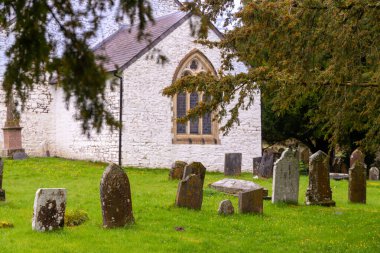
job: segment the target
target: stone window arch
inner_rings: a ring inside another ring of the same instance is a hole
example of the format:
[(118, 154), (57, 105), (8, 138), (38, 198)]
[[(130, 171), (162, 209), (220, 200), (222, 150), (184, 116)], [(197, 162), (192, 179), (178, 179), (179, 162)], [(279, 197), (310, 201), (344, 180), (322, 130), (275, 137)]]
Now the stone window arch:
[[(213, 114), (211, 113), (206, 114), (201, 117), (191, 120), (185, 123), (181, 123), (177, 122), (177, 119), (185, 116), (187, 111), (194, 107), (199, 102), (208, 99), (201, 92), (185, 93), (180, 93), (173, 96), (173, 144), (220, 144), (218, 126), (217, 122), (213, 120)], [(193, 50), (181, 61), (174, 75), (173, 82), (184, 76), (191, 75), (196, 75), (203, 72), (211, 73), (217, 76), (215, 69), (212, 64), (203, 53), (198, 50)]]

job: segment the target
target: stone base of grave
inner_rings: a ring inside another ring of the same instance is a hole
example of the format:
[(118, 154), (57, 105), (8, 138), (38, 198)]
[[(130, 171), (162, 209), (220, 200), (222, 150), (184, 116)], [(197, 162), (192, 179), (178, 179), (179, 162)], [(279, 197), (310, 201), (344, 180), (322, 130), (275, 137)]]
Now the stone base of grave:
[(332, 200), (327, 200), (323, 201), (315, 202), (306, 201), (306, 205), (317, 205), (321, 206), (332, 207), (336, 206), (336, 202)]
[(14, 154), (19, 153), (24, 153), (25, 155), (25, 149), (3, 149), (2, 152), (2, 157), (4, 157), (8, 158), (13, 159)]
[(6, 200), (5, 195), (5, 190), (1, 189), (0, 190), (0, 201), (5, 201)]

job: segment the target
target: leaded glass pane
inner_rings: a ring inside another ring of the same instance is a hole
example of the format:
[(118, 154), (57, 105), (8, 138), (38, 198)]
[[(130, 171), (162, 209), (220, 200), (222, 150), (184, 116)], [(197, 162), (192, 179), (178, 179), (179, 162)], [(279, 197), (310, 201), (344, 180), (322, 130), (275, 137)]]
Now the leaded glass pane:
[[(180, 118), (185, 116), (186, 114), (186, 93), (179, 93), (177, 96), (177, 118)], [(177, 134), (186, 134), (186, 124), (177, 122)]]
[(198, 68), (198, 64), (199, 65), (198, 61), (194, 59), (195, 60), (192, 60), (190, 65), (190, 69), (195, 70), (199, 69)]
[[(190, 120), (190, 134), (199, 134), (199, 119), (197, 118)], [(194, 108), (198, 103), (199, 98), (198, 97), (198, 93), (195, 92), (190, 94), (190, 109)]]
[[(207, 113), (203, 115), (202, 122), (202, 133), (205, 134), (212, 134), (212, 122), (211, 113)], [(202, 100), (205, 102), (209, 101), (210, 99), (210, 98), (204, 95), (203, 96)]]

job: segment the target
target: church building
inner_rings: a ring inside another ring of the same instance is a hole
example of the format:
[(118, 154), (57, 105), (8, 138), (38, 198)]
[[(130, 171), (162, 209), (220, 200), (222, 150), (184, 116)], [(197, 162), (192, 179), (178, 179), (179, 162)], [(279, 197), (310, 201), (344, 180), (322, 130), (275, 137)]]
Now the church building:
[[(98, 54), (109, 58), (103, 67), (109, 72), (110, 80), (115, 78), (114, 72), (118, 70), (123, 80), (123, 98), (122, 165), (155, 168), (168, 168), (176, 159), (187, 162), (196, 161), (202, 162), (208, 170), (223, 171), (225, 153), (242, 153), (242, 171), (252, 171), (253, 157), (261, 157), (261, 121), (260, 94), (256, 96), (253, 106), (248, 110), (240, 110), (240, 125), (235, 126), (226, 137), (219, 130), (220, 125), (212, 119), (212, 115), (205, 115), (195, 120), (182, 124), (176, 122), (176, 118), (185, 115), (186, 111), (204, 98), (201, 93), (181, 93), (171, 98), (162, 95), (162, 90), (184, 75), (195, 75), (202, 72), (210, 72), (216, 75), (221, 66), (221, 52), (216, 48), (210, 48), (195, 42), (196, 38), (192, 36), (191, 24), (201, 21), (197, 16), (179, 10), (181, 3), (175, 0), (151, 0), (155, 22), (148, 25), (147, 30), (151, 35), (149, 40), (137, 41), (137, 25), (133, 26), (117, 23), (111, 14), (104, 21), (99, 32), (99, 36), (94, 40), (92, 49)], [(110, 131), (105, 127), (99, 135), (94, 131), (90, 138), (82, 134), (81, 124), (74, 119), (75, 111), (74, 105), (66, 108), (62, 89), (54, 84), (37, 85), (30, 97), (21, 116), (22, 138), (23, 147), (29, 156), (45, 156), (47, 152), (52, 156), (76, 159), (118, 163), (119, 137), (118, 131)], [(119, 119), (120, 87), (107, 91), (107, 106)], [(0, 81), (2, 81), (6, 60), (3, 55), (7, 45), (6, 38), (2, 32), (0, 39)], [(0, 125), (4, 126), (7, 109), (4, 102), (5, 98), (4, 92), (0, 90)], [(209, 40), (219, 41), (223, 35), (216, 27), (209, 26)], [(158, 52), (168, 58), (168, 63), (158, 64), (155, 56)], [(234, 73), (246, 71), (246, 67), (241, 63), (236, 63)], [(0, 134), (0, 146), (4, 145), (3, 134)]]

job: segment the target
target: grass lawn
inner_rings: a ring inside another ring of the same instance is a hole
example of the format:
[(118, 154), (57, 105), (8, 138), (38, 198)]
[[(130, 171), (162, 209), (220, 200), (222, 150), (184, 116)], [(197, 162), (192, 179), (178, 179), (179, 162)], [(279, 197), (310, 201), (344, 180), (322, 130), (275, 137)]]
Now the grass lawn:
[[(14, 228), (0, 229), (0, 253), (11, 252), (124, 252), (300, 252), (380, 252), (380, 181), (367, 181), (367, 204), (349, 204), (347, 200), (348, 181), (331, 181), (334, 199), (337, 203), (337, 207), (333, 208), (303, 205), (308, 178), (302, 175), (300, 182), (299, 205), (274, 205), (269, 201), (264, 201), (264, 216), (236, 214), (228, 217), (218, 216), (217, 211), (220, 200), (230, 199), (237, 211), (237, 197), (222, 194), (206, 187), (209, 184), (225, 177), (219, 173), (207, 173), (206, 178), (202, 211), (195, 211), (173, 207), (178, 181), (168, 181), (168, 170), (153, 170), (126, 168), (131, 184), (133, 208), (136, 224), (125, 228), (108, 230), (102, 228), (102, 222), (99, 195), (99, 185), (105, 164), (66, 160), (53, 158), (33, 159), (22, 161), (5, 160), (3, 188), (6, 190), (7, 202), (0, 202), (0, 220), (14, 223)], [(60, 231), (45, 233), (33, 232), (31, 226), (34, 197), (37, 188), (56, 188), (60, 187), (67, 188), (67, 209), (82, 209), (87, 211), (90, 219), (79, 227), (67, 227)], [(271, 191), (271, 180), (254, 180), (257, 182)], [(253, 180), (249, 173), (241, 175), (240, 179)], [(185, 231), (175, 231), (178, 226), (184, 227)]]

